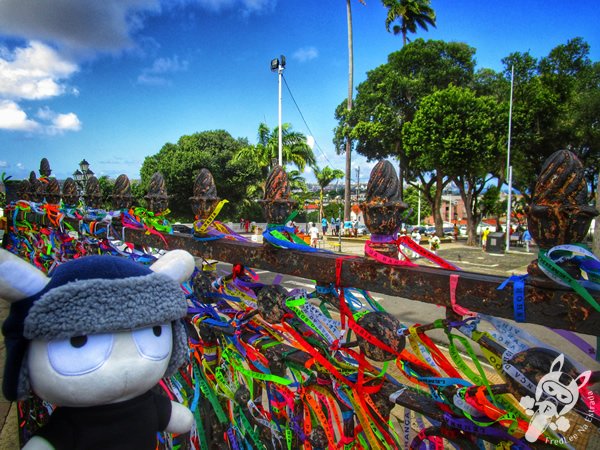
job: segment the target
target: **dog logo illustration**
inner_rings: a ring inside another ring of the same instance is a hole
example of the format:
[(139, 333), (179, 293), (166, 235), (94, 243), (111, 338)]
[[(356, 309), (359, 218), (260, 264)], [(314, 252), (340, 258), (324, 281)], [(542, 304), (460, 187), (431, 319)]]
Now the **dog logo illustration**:
[[(566, 431), (570, 428), (570, 421), (564, 416), (575, 406), (579, 397), (579, 389), (587, 383), (591, 375), (591, 371), (587, 370), (574, 379), (563, 373), (564, 355), (560, 354), (553, 362), (549, 372), (540, 379), (536, 387), (535, 399), (529, 396), (522, 397), (519, 403), (526, 409), (527, 415), (532, 416), (528, 429), (525, 435), (526, 441), (535, 442), (548, 426), (553, 430)], [(564, 383), (565, 378), (570, 379), (568, 383)]]

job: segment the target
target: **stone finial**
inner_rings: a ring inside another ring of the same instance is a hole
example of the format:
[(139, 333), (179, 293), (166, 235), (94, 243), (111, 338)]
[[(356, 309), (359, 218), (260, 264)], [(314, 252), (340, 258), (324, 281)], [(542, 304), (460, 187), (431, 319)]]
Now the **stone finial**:
[(166, 187), (166, 183), (163, 176), (160, 172), (155, 172), (151, 178), (148, 189), (148, 193), (145, 197), (147, 204), (149, 210), (157, 213), (165, 211), (168, 207), (168, 202), (169, 198)]
[(201, 220), (207, 219), (220, 200), (217, 194), (216, 184), (210, 171), (206, 168), (202, 168), (195, 179), (193, 190), (193, 197), (189, 198), (194, 215)]
[(22, 180), (17, 186), (16, 198), (11, 197), (9, 194), (9, 190), (8, 186), (5, 181), (5, 186), (7, 194), (7, 203), (17, 200), (24, 200), (28, 201), (31, 200), (31, 188), (29, 180)]
[(31, 171), (29, 177), (29, 189), (30, 187), (29, 194), (30, 200), (36, 202), (41, 202), (43, 199), (44, 189), (43, 185), (37, 177), (34, 171)]
[(50, 176), (52, 171), (50, 167), (50, 165), (48, 159), (44, 158), (43, 158), (40, 163), (40, 167), (39, 171), (40, 175), (44, 177), (48, 177)]
[(102, 207), (102, 195), (98, 179), (94, 176), (91, 176), (87, 181), (84, 198), (87, 206), (93, 208), (98, 209)]
[[(548, 249), (557, 245), (582, 242), (587, 234), (591, 221), (599, 213), (596, 209), (588, 204), (588, 190), (582, 164), (575, 154), (567, 150), (561, 150), (552, 154), (545, 162), (533, 192), (531, 204), (527, 209), (528, 228), (533, 238), (541, 249)], [(532, 283), (542, 284), (550, 282), (538, 267), (537, 259), (528, 266), (528, 272), (531, 276)], [(580, 278), (580, 271), (569, 262), (560, 266), (576, 278)]]
[(67, 205), (73, 206), (78, 203), (79, 195), (78, 188), (76, 183), (70, 176), (63, 182), (62, 195), (63, 202)]
[[(405, 346), (405, 340), (404, 336), (400, 336), (396, 333), (402, 326), (398, 319), (386, 312), (376, 311), (363, 315), (356, 323), (391, 348), (401, 353)], [(379, 347), (360, 337), (358, 338), (360, 350), (369, 358), (381, 362), (395, 359), (396, 355), (387, 352)]]
[(583, 241), (588, 231), (591, 221), (599, 213), (596, 209), (588, 204), (588, 189), (583, 167), (576, 155), (567, 150), (561, 150), (554, 153), (546, 160), (533, 192), (531, 204), (528, 209), (528, 226), (533, 238), (541, 248), (547, 249), (557, 245)]
[[(366, 201), (359, 205), (363, 213), (366, 226), (373, 235), (373, 241), (376, 236), (392, 236), (397, 232), (400, 227), (402, 222), (401, 215), (409, 206), (401, 200), (399, 192), (399, 180), (394, 168), (390, 162), (385, 160), (380, 160), (376, 165), (371, 172), (370, 178), (367, 186)], [(380, 252), (392, 257), (397, 257), (397, 248), (391, 244), (382, 243), (372, 245)]]
[(113, 208), (117, 210), (130, 208), (133, 202), (131, 192), (131, 186), (129, 178), (125, 175), (121, 174), (116, 179), (111, 198)]
[(45, 198), (47, 203), (54, 204), (59, 204), (61, 196), (60, 190), (60, 186), (56, 178), (48, 178), (46, 183), (45, 190)]
[(389, 161), (381, 160), (373, 169), (367, 186), (366, 201), (360, 204), (365, 220), (365, 224), (371, 233), (382, 235), (392, 235), (398, 230), (401, 225), (401, 215), (409, 206), (401, 200), (399, 193), (399, 181), (394, 168)]
[(298, 203), (290, 198), (291, 191), (287, 174), (282, 166), (276, 165), (267, 177), (265, 188), (265, 195), (263, 200), (261, 200), (263, 211), (268, 224), (283, 224), (293, 209)]

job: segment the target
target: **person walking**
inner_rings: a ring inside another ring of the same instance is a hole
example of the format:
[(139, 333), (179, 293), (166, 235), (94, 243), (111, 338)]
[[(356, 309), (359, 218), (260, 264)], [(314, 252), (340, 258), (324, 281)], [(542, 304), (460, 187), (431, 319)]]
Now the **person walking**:
[(530, 251), (530, 245), (532, 238), (532, 237), (528, 229), (525, 229), (525, 230), (522, 236), (523, 241), (525, 244), (526, 252), (529, 253)]
[(318, 246), (319, 231), (317, 227), (313, 224), (311, 224), (311, 226), (308, 231), (308, 233), (311, 239), (311, 247), (317, 248)]
[(327, 217), (323, 217), (321, 222), (322, 228), (323, 237), (324, 235), (325, 237), (327, 232), (328, 226), (328, 222), (326, 218)]
[[(414, 242), (418, 245), (420, 245), (421, 237), (421, 235), (418, 228), (415, 228), (413, 231), (411, 236)], [(420, 256), (418, 252), (413, 251), (413, 257), (415, 258), (419, 258)]]
[(437, 255), (437, 252), (440, 246), (440, 238), (436, 235), (435, 231), (429, 239), (430, 251), (435, 254)]
[(482, 250), (486, 252), (486, 248), (488, 236), (490, 233), (489, 227), (486, 227), (482, 234)]

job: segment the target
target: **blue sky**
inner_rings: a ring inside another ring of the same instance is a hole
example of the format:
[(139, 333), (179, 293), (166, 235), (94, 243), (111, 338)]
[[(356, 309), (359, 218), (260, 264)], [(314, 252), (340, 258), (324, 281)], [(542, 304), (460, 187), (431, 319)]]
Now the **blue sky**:
[[(277, 126), (277, 75), (269, 70), (270, 59), (285, 54), (288, 62), (284, 75), (310, 129), (306, 127), (284, 85), (283, 92), (283, 122), (290, 122), (295, 130), (315, 137), (318, 163), (344, 169), (343, 156), (336, 155), (332, 143), (335, 107), (346, 97), (348, 62), (345, 0), (105, 0), (101, 2), (86, 0), (1, 0), (0, 5), (0, 170), (17, 179), (26, 178), (31, 170), (38, 170), (41, 157), (48, 157), (55, 176), (62, 179), (72, 174), (81, 159), (85, 157), (96, 174), (114, 177), (122, 173), (137, 179), (144, 157), (157, 153), (166, 142), (175, 142), (183, 135), (214, 129), (225, 129), (235, 137), (245, 137), (255, 143), (258, 124), (264, 121), (271, 127)], [(431, 0), (437, 15), (437, 28), (412, 36), (465, 42), (475, 48), (478, 66), (501, 70), (500, 59), (514, 51), (528, 51), (538, 59), (569, 39), (580, 35), (591, 45), (591, 59), (600, 60), (600, 4), (595, 0), (509, 0), (484, 2), (475, 0), (445, 1)], [(401, 48), (401, 37), (386, 32), (384, 24), (386, 11), (379, 0), (367, 0), (366, 7), (353, 0), (355, 63), (355, 86), (366, 78), (366, 72), (385, 62), (388, 54)], [(367, 181), (372, 164), (353, 154), (353, 166), (360, 165), (361, 181)]]

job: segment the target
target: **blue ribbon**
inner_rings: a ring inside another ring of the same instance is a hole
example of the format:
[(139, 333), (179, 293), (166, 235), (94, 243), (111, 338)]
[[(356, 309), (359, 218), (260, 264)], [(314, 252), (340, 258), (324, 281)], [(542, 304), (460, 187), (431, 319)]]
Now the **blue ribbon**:
[(496, 290), (503, 290), (508, 283), (513, 283), (513, 296), (514, 318), (515, 322), (525, 322), (525, 301), (524, 297), (525, 285), (525, 280), (528, 275), (512, 275), (501, 284)]

